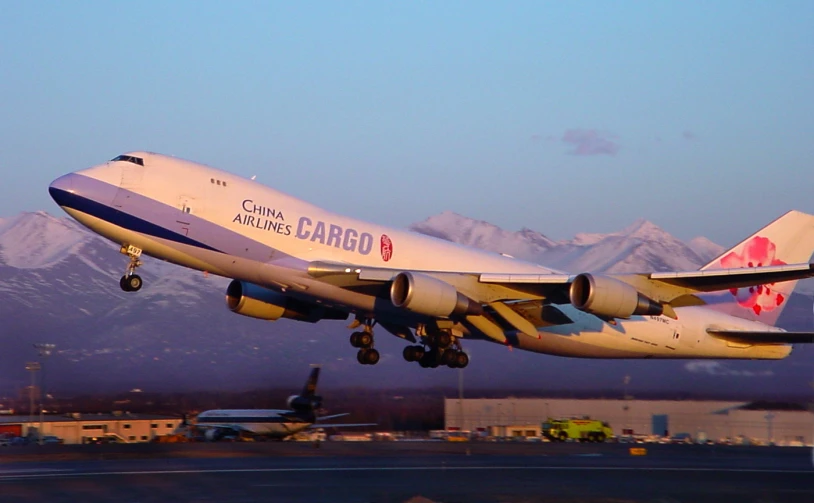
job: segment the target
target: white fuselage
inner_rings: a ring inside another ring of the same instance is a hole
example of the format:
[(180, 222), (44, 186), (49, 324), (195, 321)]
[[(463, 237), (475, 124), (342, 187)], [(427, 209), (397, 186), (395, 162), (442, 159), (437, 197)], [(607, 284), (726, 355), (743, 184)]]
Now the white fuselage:
[[(144, 158), (144, 167), (125, 162), (111, 162), (63, 177), (61, 185), (74, 195), (93, 199), (93, 203), (62, 205), (66, 212), (86, 226), (117, 243), (137, 246), (149, 255), (195, 269), (254, 283), (356, 313), (376, 315), (377, 297), (361, 291), (354, 291), (320, 281), (307, 273), (307, 263), (320, 261), (388, 269), (467, 273), (546, 274), (558, 272), (539, 265), (406, 231), (382, 226), (335, 214), (256, 182), (210, 167), (157, 154), (133, 153)], [(677, 318), (638, 316), (612, 324), (568, 305), (559, 307), (574, 323), (539, 328), (539, 338), (518, 334), (512, 344), (520, 349), (564, 356), (604, 358), (783, 358), (791, 352), (791, 345), (737, 345), (709, 336), (706, 329), (770, 330), (769, 326), (718, 313), (703, 307), (676, 308)], [(478, 286), (464, 282), (454, 286), (465, 295)]]
[(242, 432), (250, 435), (263, 436), (274, 438), (284, 438), (309, 428), (313, 422), (296, 419), (294, 411), (286, 410), (256, 409), (218, 409), (203, 412), (198, 415), (195, 421), (195, 425), (199, 430), (216, 429), (233, 429), (237, 432)]

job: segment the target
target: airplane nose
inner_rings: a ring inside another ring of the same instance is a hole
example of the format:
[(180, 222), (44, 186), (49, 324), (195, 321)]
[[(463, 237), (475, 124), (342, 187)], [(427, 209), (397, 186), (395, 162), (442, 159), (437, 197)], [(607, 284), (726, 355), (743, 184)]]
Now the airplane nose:
[(51, 183), (49, 187), (49, 192), (52, 198), (58, 205), (63, 206), (66, 201), (74, 191), (73, 184), (74, 174), (67, 174), (58, 178)]

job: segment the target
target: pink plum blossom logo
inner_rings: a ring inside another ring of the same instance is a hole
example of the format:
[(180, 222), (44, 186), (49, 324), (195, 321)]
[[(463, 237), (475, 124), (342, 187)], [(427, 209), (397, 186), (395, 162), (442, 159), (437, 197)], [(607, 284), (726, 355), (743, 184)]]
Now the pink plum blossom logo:
[(393, 250), (393, 244), (391, 239), (385, 234), (382, 234), (380, 241), (380, 248), (381, 254), (383, 261), (387, 262), (392, 258)]
[[(769, 266), (785, 265), (786, 262), (776, 259), (776, 245), (767, 238), (758, 236), (753, 238), (745, 244), (740, 254), (733, 251), (723, 257), (720, 262), (723, 268), (747, 268)], [(774, 290), (774, 283), (741, 288), (731, 288), (730, 291), (740, 306), (753, 310), (756, 315), (773, 310), (783, 304), (785, 296), (781, 293)]]

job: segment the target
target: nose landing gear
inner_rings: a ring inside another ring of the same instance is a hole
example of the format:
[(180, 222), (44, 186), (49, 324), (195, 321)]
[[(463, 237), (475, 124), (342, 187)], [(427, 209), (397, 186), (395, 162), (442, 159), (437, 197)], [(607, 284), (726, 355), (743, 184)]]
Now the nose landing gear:
[(143, 282), (141, 277), (135, 273), (136, 268), (142, 265), (142, 263), (139, 259), (142, 253), (141, 249), (131, 245), (123, 245), (120, 250), (121, 253), (126, 255), (129, 257), (130, 261), (127, 267), (125, 275), (120, 280), (120, 286), (123, 291), (128, 292), (134, 292), (140, 290), (143, 285)]

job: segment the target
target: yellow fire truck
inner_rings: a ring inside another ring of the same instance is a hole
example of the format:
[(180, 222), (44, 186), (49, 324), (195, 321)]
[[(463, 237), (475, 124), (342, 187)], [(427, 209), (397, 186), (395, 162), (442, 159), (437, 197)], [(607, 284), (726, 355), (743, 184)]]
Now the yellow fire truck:
[(542, 434), (550, 440), (563, 442), (569, 439), (576, 440), (582, 442), (604, 442), (613, 436), (613, 432), (608, 423), (599, 420), (591, 419), (586, 417), (578, 419), (553, 419), (549, 418), (542, 426)]

